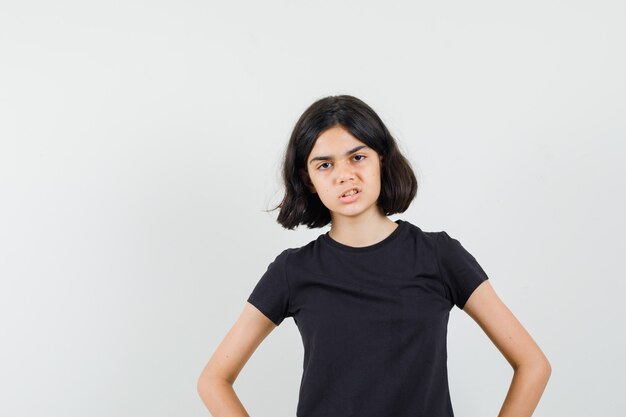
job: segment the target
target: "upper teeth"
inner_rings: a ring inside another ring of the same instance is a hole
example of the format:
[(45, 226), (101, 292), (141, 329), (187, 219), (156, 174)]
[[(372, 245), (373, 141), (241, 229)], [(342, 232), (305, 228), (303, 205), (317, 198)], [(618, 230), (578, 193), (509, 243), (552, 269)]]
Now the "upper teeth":
[(353, 189), (343, 194), (342, 196), (349, 196), (357, 193), (358, 191), (355, 189)]

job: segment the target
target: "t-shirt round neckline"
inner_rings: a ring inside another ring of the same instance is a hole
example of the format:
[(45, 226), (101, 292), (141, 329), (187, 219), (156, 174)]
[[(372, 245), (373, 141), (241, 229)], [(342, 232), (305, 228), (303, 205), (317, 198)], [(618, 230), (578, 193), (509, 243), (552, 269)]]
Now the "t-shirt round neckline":
[(394, 222), (399, 225), (392, 231), (392, 233), (382, 240), (374, 244), (361, 247), (353, 247), (339, 242), (330, 237), (328, 231), (320, 236), (323, 242), (333, 247), (347, 252), (358, 253), (369, 252), (383, 247), (388, 245), (398, 237), (401, 231), (405, 229), (408, 223), (401, 219), (399, 219)]

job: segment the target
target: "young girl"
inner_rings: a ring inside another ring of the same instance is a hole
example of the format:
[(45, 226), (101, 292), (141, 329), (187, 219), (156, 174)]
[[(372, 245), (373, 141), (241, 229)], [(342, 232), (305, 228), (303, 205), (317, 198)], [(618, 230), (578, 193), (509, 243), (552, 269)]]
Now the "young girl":
[(198, 380), (198, 392), (213, 417), (249, 416), (232, 388), (235, 379), (252, 354), (269, 333), (287, 317), (292, 317), (301, 335), (304, 346), (304, 363), (296, 416), (301, 417), (453, 417), (448, 387), (446, 340), (449, 312), (455, 305), (464, 311), (481, 327), (515, 370), (512, 382), (498, 417), (523, 417), (532, 415), (551, 374), (550, 364), (538, 346), (494, 291), (484, 270), (460, 242), (445, 232), (427, 232), (407, 220), (392, 221), (387, 216), (406, 211), (418, 189), (415, 175), (379, 116), (364, 102), (352, 96), (343, 95), (326, 97), (313, 103), (301, 116), (292, 133), (285, 156), (283, 176), (286, 192), (279, 208), (278, 222), (289, 230), (301, 225), (317, 229), (330, 224), (330, 230), (302, 247), (285, 249), (271, 263), (252, 291), (240, 316), (213, 354)]

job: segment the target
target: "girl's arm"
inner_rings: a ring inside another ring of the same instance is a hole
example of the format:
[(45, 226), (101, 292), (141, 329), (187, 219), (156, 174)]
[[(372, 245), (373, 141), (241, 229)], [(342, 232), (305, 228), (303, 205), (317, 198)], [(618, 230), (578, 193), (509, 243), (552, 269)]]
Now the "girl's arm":
[(500, 299), (488, 281), (484, 281), (474, 291), (462, 309), (480, 326), (514, 369), (514, 373), (510, 387), (500, 411), (497, 417), (531, 417), (542, 395), (551, 374), (551, 366), (548, 360), (539, 347), (513, 314)]
[(204, 368), (197, 382), (197, 390), (202, 400), (213, 417), (250, 417), (233, 389), (233, 384), (241, 370), (260, 344), (267, 336), (277, 326), (250, 303), (246, 302), (243, 310), (238, 319), (219, 345)]

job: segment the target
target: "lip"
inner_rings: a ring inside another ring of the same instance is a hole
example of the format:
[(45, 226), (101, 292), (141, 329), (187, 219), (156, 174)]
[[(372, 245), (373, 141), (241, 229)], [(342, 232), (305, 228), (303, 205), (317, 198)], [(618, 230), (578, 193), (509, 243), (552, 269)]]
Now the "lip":
[(357, 194), (354, 194), (357, 195), (360, 193), (361, 193), (361, 188), (356, 186), (352, 186), (352, 187), (347, 188), (342, 191), (337, 197), (341, 199), (343, 194), (353, 189), (355, 189), (357, 190)]

